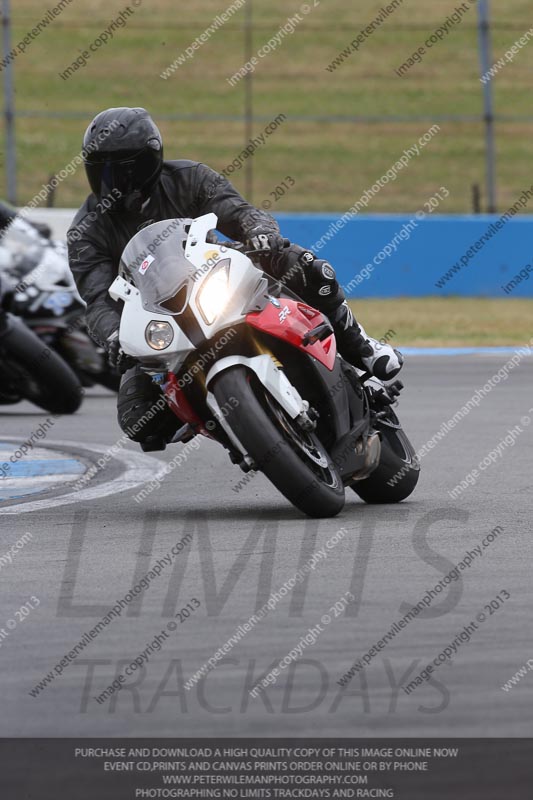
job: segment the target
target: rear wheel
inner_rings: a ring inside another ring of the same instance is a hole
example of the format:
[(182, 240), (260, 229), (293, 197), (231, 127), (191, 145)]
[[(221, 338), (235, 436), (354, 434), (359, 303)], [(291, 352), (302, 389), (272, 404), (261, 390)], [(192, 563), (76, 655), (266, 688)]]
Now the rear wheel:
[(237, 366), (223, 372), (214, 380), (213, 391), (219, 407), (224, 408), (227, 423), (260, 470), (293, 505), (309, 516), (318, 518), (335, 516), (342, 510), (345, 500), (343, 483), (326, 450), (314, 433), (302, 429), (284, 410), (245, 367)]
[(420, 474), (420, 466), (413, 447), (406, 435), (400, 427), (392, 427), (384, 424), (380, 426), (381, 438), (381, 457), (377, 467), (367, 479), (353, 483), (352, 488), (361, 499), (370, 504), (396, 503), (405, 499), (415, 490)]
[(63, 414), (74, 413), (80, 406), (82, 399), (82, 387), (77, 377), (56, 352), (45, 344), (31, 331), (21, 323), (15, 322), (12, 329), (2, 339), (4, 353), (2, 359), (2, 370), (4, 381), (10, 391), (52, 413)]

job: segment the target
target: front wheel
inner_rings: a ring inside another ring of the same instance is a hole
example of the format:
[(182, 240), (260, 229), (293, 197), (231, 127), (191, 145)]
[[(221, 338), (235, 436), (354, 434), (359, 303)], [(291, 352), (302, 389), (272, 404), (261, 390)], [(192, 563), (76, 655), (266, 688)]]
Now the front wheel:
[(368, 478), (353, 484), (352, 488), (361, 499), (370, 504), (398, 503), (407, 498), (415, 490), (420, 474), (420, 466), (413, 447), (406, 435), (400, 427), (381, 425), (380, 429), (381, 433), (381, 457), (378, 465)]
[(241, 365), (224, 371), (214, 381), (213, 392), (219, 406), (227, 411), (226, 420), (234, 433), (257, 466), (285, 497), (296, 507), (309, 516), (317, 518), (333, 517), (342, 510), (345, 500), (343, 483), (326, 450), (314, 433), (305, 431), (284, 411), (251, 372)]

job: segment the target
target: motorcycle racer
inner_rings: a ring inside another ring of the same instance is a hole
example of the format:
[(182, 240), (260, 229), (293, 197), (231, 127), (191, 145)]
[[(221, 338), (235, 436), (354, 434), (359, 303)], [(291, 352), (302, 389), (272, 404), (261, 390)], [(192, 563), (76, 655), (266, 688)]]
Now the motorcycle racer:
[[(398, 351), (369, 337), (353, 316), (331, 265), (308, 250), (283, 238), (278, 225), (272, 216), (246, 202), (227, 179), (204, 164), (188, 160), (164, 161), (162, 136), (145, 108), (109, 108), (96, 116), (86, 130), (83, 145), (86, 174), (92, 192), (79, 210), (68, 233), (69, 262), (80, 294), (87, 304), (87, 321), (92, 335), (106, 346), (111, 364), (127, 367), (119, 342), (120, 307), (108, 295), (108, 288), (116, 276), (123, 248), (139, 229), (151, 223), (173, 218), (193, 218), (213, 211), (218, 216), (218, 228), (224, 235), (258, 251), (262, 268), (328, 317), (333, 326), (339, 351), (346, 360), (382, 380), (393, 379), (401, 369), (403, 358)], [(118, 400), (119, 424), (132, 440), (141, 441), (156, 433), (164, 437), (175, 429), (176, 417), (163, 409), (139, 431), (136, 423), (153, 404), (160, 392), (139, 366), (131, 366), (123, 375)]]
[[(15, 219), (19, 216), (17, 211), (2, 200), (0, 200), (0, 239)], [(45, 223), (38, 221), (32, 221), (24, 218), (27, 224), (31, 226), (42, 236), (47, 239), (51, 237), (51, 228)]]

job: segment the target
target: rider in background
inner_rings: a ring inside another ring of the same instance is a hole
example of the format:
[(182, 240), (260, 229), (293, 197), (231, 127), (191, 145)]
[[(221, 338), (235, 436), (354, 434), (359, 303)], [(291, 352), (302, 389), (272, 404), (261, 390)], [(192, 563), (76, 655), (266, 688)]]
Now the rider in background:
[[(4, 234), (12, 223), (19, 215), (16, 209), (0, 199), (0, 239)], [(24, 217), (25, 222), (32, 226), (39, 234), (45, 238), (51, 238), (51, 228), (45, 223), (32, 221)]]

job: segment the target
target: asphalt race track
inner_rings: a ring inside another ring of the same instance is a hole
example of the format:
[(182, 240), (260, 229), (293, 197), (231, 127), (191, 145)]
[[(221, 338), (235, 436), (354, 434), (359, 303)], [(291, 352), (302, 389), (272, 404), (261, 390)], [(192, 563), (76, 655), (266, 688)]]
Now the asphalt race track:
[[(244, 474), (229, 463), (223, 450), (206, 441), (184, 453), (160, 483), (146, 483), (179, 454), (181, 445), (153, 455), (142, 454), (136, 445), (121, 443), (112, 394), (92, 388), (76, 416), (58, 418), (0, 485), (0, 588), (1, 732), (3, 736), (447, 736), (529, 736), (533, 673), (506, 692), (500, 687), (533, 656), (533, 620), (531, 614), (532, 507), (533, 381), (530, 358), (525, 358), (422, 458), (422, 477), (413, 498), (399, 506), (367, 507), (350, 490), (344, 512), (336, 519), (317, 522), (303, 519), (260, 474), (235, 491)], [(405, 367), (400, 416), (416, 448), (423, 446), (511, 356), (411, 357)], [(49, 417), (28, 404), (0, 407), (0, 452), (4, 462)], [(294, 588), (273, 602), (270, 612), (235, 641), (205, 679), (188, 690), (183, 685), (279, 589), (323, 548), (325, 553)], [(367, 657), (367, 664), (342, 689), (336, 681), (462, 560), (468, 550), (474, 554), (418, 616)], [(85, 636), (156, 564), (158, 572), (92, 640)], [(455, 640), (455, 653), (409, 693), (402, 689)], [(250, 695), (255, 684), (300, 644), (300, 652), (266, 690)], [(448, 493), (493, 451), (492, 461), (454, 500)], [(348, 591), (355, 598), (337, 618), (332, 607)], [(73, 489), (75, 482), (100, 458), (95, 477)], [(100, 701), (94, 699), (116, 680), (118, 689)], [(139, 664), (120, 682), (125, 669), (144, 652)], [(477, 620), (469, 641), (460, 632)], [(134, 498), (145, 486), (153, 486), (138, 503)], [(39, 690), (34, 689), (50, 672), (55, 676)], [(476, 554), (488, 533), (493, 539)], [(181, 541), (176, 557), (166, 556)], [(82, 641), (78, 654), (65, 658)]]

